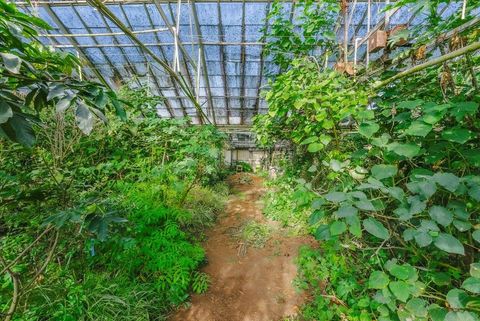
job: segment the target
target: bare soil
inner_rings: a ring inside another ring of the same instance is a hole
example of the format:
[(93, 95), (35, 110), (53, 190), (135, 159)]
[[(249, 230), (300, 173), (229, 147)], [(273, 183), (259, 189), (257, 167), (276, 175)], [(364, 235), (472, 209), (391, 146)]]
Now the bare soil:
[[(297, 255), (299, 247), (304, 244), (312, 244), (312, 240), (307, 237), (292, 237), (286, 236), (286, 232), (274, 222), (266, 220), (262, 214), (260, 198), (265, 191), (262, 179), (256, 176), (247, 174), (237, 174), (230, 177), (229, 182), (233, 189), (234, 193), (229, 199), (224, 215), (219, 218), (218, 224), (207, 233), (207, 240), (204, 245), (209, 263), (202, 270), (210, 276), (212, 282), (207, 293), (200, 295), (193, 295), (189, 306), (180, 309), (171, 317), (170, 321), (279, 321), (297, 315), (299, 308), (306, 299), (306, 295), (298, 292), (292, 283), (296, 275), (297, 271), (294, 260)], [(263, 248), (246, 247), (232, 231), (239, 229), (246, 221), (254, 220), (270, 226), (272, 230), (271, 236)], [(249, 175), (251, 179), (241, 178), (245, 175)]]

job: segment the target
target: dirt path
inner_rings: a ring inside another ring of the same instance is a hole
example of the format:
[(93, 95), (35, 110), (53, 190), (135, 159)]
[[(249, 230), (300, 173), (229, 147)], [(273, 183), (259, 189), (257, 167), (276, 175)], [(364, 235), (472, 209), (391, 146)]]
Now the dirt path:
[[(266, 221), (261, 211), (260, 197), (265, 190), (261, 178), (251, 175), (251, 179), (241, 180), (241, 173), (231, 177), (230, 181), (235, 193), (230, 198), (224, 216), (220, 218), (218, 224), (207, 234), (208, 238), (204, 246), (206, 250), (209, 264), (202, 270), (211, 277), (212, 284), (206, 294), (192, 296), (191, 307), (178, 310), (170, 321), (278, 321), (296, 315), (299, 307), (306, 297), (297, 292), (292, 284), (296, 274), (296, 267), (293, 261), (301, 245), (309, 243), (309, 239), (302, 237), (286, 237), (284, 231), (273, 222)], [(233, 231), (238, 230), (242, 225), (251, 220), (265, 224), (272, 230), (270, 237), (263, 248), (243, 247)]]

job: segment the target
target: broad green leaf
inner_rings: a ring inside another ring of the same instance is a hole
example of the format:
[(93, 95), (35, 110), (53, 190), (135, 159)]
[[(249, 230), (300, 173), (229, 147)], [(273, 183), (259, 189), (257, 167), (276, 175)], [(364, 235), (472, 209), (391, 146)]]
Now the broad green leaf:
[(338, 203), (345, 201), (347, 198), (347, 197), (346, 193), (342, 192), (331, 192), (324, 195), (325, 199), (331, 202)]
[(357, 215), (358, 211), (357, 208), (354, 207), (350, 205), (343, 205), (337, 210), (336, 215), (339, 218), (344, 218), (353, 216)]
[(479, 106), (476, 102), (471, 101), (469, 102), (461, 102), (453, 103), (453, 107), (450, 113), (456, 118), (457, 122), (460, 122), (466, 115), (470, 115), (470, 116), (474, 115), (477, 111)]
[(435, 304), (431, 304), (428, 309), (429, 315), (432, 321), (445, 321), (445, 316), (447, 315), (447, 311), (446, 309)]
[(77, 125), (82, 132), (87, 135), (89, 135), (93, 129), (94, 119), (92, 114), (88, 108), (85, 104), (81, 102), (77, 102), (77, 107), (75, 113), (75, 117)]
[(472, 277), (468, 277), (462, 284), (462, 288), (472, 293), (479, 294), (480, 294), (480, 278)]
[(368, 138), (371, 138), (380, 128), (380, 127), (377, 123), (371, 122), (364, 122), (359, 125), (359, 129), (358, 130), (360, 134)]
[(406, 184), (408, 190), (415, 194), (420, 194), (423, 198), (423, 199), (427, 200), (434, 195), (437, 190), (436, 183), (430, 180), (425, 180), (423, 181), (413, 181)]
[(423, 121), (414, 121), (405, 131), (405, 133), (409, 135), (416, 136), (424, 137), (428, 135), (428, 134), (432, 129), (432, 125), (424, 123)]
[(389, 278), (388, 275), (381, 271), (375, 271), (370, 274), (369, 281), (369, 288), (372, 289), (384, 289), (388, 286), (389, 282)]
[(462, 243), (452, 235), (444, 233), (440, 233), (436, 239), (435, 240), (435, 246), (439, 248), (439, 249), (449, 253), (456, 254), (465, 255), (465, 250), (463, 247)]
[(392, 177), (396, 175), (398, 170), (396, 165), (392, 165), (380, 164), (381, 165), (377, 165), (373, 166), (371, 170), (372, 174), (376, 179), (381, 180), (387, 178)]
[(419, 155), (421, 151), (420, 146), (417, 145), (413, 143), (405, 143), (403, 144), (401, 143), (394, 142), (388, 145), (387, 146), (388, 150), (393, 152), (401, 156), (407, 157), (408, 158), (412, 158)]
[(415, 234), (414, 238), (416, 242), (419, 247), (425, 247), (431, 244), (433, 240), (433, 239), (428, 232), (419, 232)]
[(477, 242), (480, 243), (480, 230), (475, 230), (472, 234), (473, 239)]
[(444, 272), (436, 272), (432, 274), (432, 279), (435, 284), (440, 286), (449, 285), (451, 282), (451, 278), (449, 274)]
[(410, 110), (415, 108), (419, 106), (424, 103), (424, 101), (419, 99), (418, 100), (410, 101), (405, 101), (401, 102), (397, 105), (397, 109), (406, 109)]
[(315, 142), (309, 144), (307, 150), (311, 153), (315, 153), (323, 149), (324, 147), (323, 143)]
[(56, 85), (50, 88), (47, 97), (47, 101), (49, 101), (53, 99), (64, 95), (65, 93), (65, 86), (60, 84), (58, 85)]
[(468, 303), (469, 297), (466, 293), (465, 291), (458, 289), (454, 288), (456, 289), (452, 289), (447, 293), (446, 297), (447, 301), (451, 307), (457, 309), (461, 308), (465, 308), (466, 304)]
[(410, 296), (410, 289), (409, 284), (403, 281), (393, 281), (395, 282), (390, 282), (389, 287), (389, 288), (393, 294), (394, 294), (397, 299), (403, 302), (407, 302), (407, 301)]
[(300, 143), (300, 145), (304, 145), (312, 143), (318, 141), (318, 137), (317, 136), (313, 136), (308, 138), (307, 138)]
[(458, 187), (460, 183), (460, 178), (459, 178), (455, 175), (451, 173), (436, 173), (433, 177), (436, 183), (443, 187), (452, 193), (455, 192)]
[(325, 145), (327, 145), (331, 142), (332, 138), (332, 137), (328, 135), (323, 134), (321, 135), (320, 136), (320, 142)]
[(413, 299), (409, 300), (405, 306), (406, 309), (411, 312), (414, 316), (421, 317), (426, 317), (428, 313), (428, 311), (426, 307), (427, 302), (425, 300), (418, 298), (411, 298)]
[(372, 144), (379, 147), (385, 147), (387, 146), (389, 141), (391, 137), (391, 136), (385, 133), (378, 137), (372, 138)]
[(480, 320), (477, 315), (472, 312), (466, 311), (451, 311), (446, 314), (444, 321), (478, 321)]
[(444, 233), (440, 233), (438, 237), (436, 238), (434, 243), (436, 247), (444, 251), (449, 253), (456, 254), (465, 255), (464, 247), (463, 246), (460, 241), (453, 236), (449, 234)]
[(13, 116), (13, 112), (11, 108), (5, 101), (1, 100), (0, 101), (0, 124), (2, 124), (6, 122)]
[(472, 132), (469, 130), (464, 128), (456, 127), (457, 128), (453, 128), (445, 129), (442, 133), (442, 138), (449, 141), (461, 144), (463, 144), (470, 140), (473, 136)]
[(354, 216), (346, 217), (345, 220), (348, 225), (349, 225), (348, 229), (350, 233), (356, 237), (360, 237), (362, 236), (362, 232), (360, 220), (358, 216), (356, 215)]
[(363, 221), (363, 225), (366, 231), (375, 236), (381, 239), (388, 239), (390, 236), (389, 231), (384, 227), (382, 223), (381, 223), (377, 220), (373, 218), (368, 218), (364, 220)]
[(440, 206), (432, 206), (429, 210), (429, 214), (431, 218), (439, 224), (445, 226), (449, 226), (453, 221), (453, 215), (447, 208)]
[(331, 237), (329, 229), (329, 225), (322, 225), (318, 227), (314, 234), (316, 239), (319, 240), (327, 240)]
[(432, 111), (434, 112), (432, 112), (428, 113), (423, 116), (422, 119), (425, 123), (433, 125), (439, 122), (444, 117), (445, 113)]
[(314, 225), (320, 221), (325, 215), (325, 212), (321, 210), (316, 210), (310, 215), (309, 219), (309, 223), (310, 225)]
[(335, 236), (343, 234), (347, 229), (347, 228), (346, 224), (342, 221), (334, 221), (330, 226), (330, 232), (331, 236)]
[(476, 278), (480, 278), (480, 263), (472, 263), (470, 266), (470, 274), (471, 276)]
[(416, 270), (411, 266), (407, 264), (401, 265), (395, 264), (390, 270), (389, 272), (398, 279), (401, 280), (409, 280), (414, 281), (418, 278)]
[(470, 222), (466, 221), (459, 220), (455, 220), (454, 219), (453, 224), (460, 232), (465, 232), (471, 229), (472, 228), (472, 224)]
[(375, 211), (376, 209), (372, 202), (369, 200), (358, 200), (360, 201), (355, 201), (354, 204), (358, 209), (365, 211)]
[(13, 54), (9, 53), (0, 53), (1, 58), (2, 56), (4, 67), (5, 65), (5, 69), (14, 74), (19, 74), (22, 62), (21, 58)]

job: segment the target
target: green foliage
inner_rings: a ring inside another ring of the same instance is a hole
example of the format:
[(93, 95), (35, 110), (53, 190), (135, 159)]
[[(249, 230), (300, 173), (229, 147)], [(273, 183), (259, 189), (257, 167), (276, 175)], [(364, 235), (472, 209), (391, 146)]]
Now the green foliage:
[(47, 108), (61, 114), (69, 113), (74, 116), (76, 125), (85, 134), (90, 134), (97, 119), (103, 122), (107, 121), (106, 114), (109, 109), (114, 111), (120, 118), (125, 118), (125, 112), (122, 105), (114, 93), (103, 86), (93, 82), (77, 80), (72, 73), (80, 66), (80, 62), (73, 54), (56, 52), (42, 45), (38, 39), (39, 30), (44, 31), (51, 29), (47, 23), (38, 18), (23, 13), (16, 8), (14, 4), (1, 0), (0, 6), (0, 135), (27, 146), (32, 146), (35, 141), (34, 125), (42, 121), (42, 117), (38, 117), (40, 112)]
[(251, 220), (246, 222), (241, 226), (236, 234), (237, 236), (242, 242), (246, 246), (252, 246), (258, 248), (263, 248), (270, 237), (270, 233), (271, 233), (270, 229), (267, 225)]
[[(304, 308), (303, 317), (308, 320), (436, 320), (479, 319), (478, 277), (471, 274), (480, 258), (478, 250), (480, 203), (479, 150), (478, 137), (480, 133), (478, 84), (478, 75), (470, 68), (477, 58), (468, 56), (437, 67), (432, 67), (384, 88), (372, 90), (362, 77), (347, 78), (316, 65), (316, 57), (284, 60), (283, 73), (270, 81), (270, 88), (264, 94), (269, 105), (269, 113), (255, 117), (254, 127), (261, 145), (269, 146), (278, 141), (291, 142), (291, 162), (285, 169), (285, 194), (272, 192), (275, 197), (266, 198), (266, 214), (285, 223), (292, 217), (303, 217), (303, 224), (311, 224), (309, 230), (321, 242), (320, 249), (301, 253), (299, 260), (300, 274), (299, 283), (305, 282), (313, 295), (313, 300)], [(416, 1), (415, 6), (432, 6), (429, 24), (437, 26), (425, 34), (435, 35), (449, 24), (435, 22), (436, 8), (441, 1)], [(467, 30), (465, 41), (476, 41), (478, 34)], [(294, 206), (293, 198), (308, 200), (305, 207)], [(453, 85), (446, 87), (442, 79), (452, 75)], [(347, 279), (352, 290), (345, 295), (343, 286)], [(413, 1), (400, 1), (393, 6), (401, 6)], [(450, 26), (460, 24), (456, 16)], [(290, 209), (282, 213), (274, 208)], [(379, 75), (373, 71), (369, 80)], [(479, 7), (476, 1), (471, 7)]]
[(270, 21), (269, 30), (263, 30), (265, 36), (260, 40), (268, 42), (264, 48), (264, 55), (272, 57), (272, 61), (283, 71), (288, 69), (293, 59), (308, 56), (315, 50), (321, 49), (332, 52), (335, 47), (336, 36), (333, 31), (332, 27), (335, 23), (340, 9), (338, 2), (329, 0), (316, 1), (304, 0), (295, 3), (297, 11), (301, 12), (299, 15), (300, 27), (292, 22), (289, 15), (293, 14), (285, 8), (285, 3), (277, 0), (272, 3), (271, 9), (266, 19)]
[[(13, 262), (12, 269), (21, 281), (21, 298), (13, 319), (27, 320), (162, 320), (171, 308), (187, 299), (190, 292), (204, 292), (208, 286), (208, 277), (199, 273), (198, 269), (205, 261), (204, 251), (198, 244), (202, 231), (214, 221), (217, 214), (222, 210), (228, 188), (218, 182), (223, 179), (221, 157), (224, 135), (211, 126), (190, 126), (188, 120), (165, 120), (145, 118), (123, 123), (113, 121), (109, 127), (99, 127), (93, 136), (81, 136), (75, 127), (68, 125), (74, 118), (44, 113), (45, 125), (40, 132), (41, 138), (35, 148), (27, 149), (7, 141), (1, 141), (2, 150), (0, 157), (4, 165), (0, 178), (2, 187), (0, 194), (0, 217), (2, 256), (6, 262)], [(0, 292), (1, 311), (5, 312), (12, 301), (12, 277), (6, 272)], [(14, 258), (32, 243), (34, 247), (16, 262)], [(35, 244), (34, 239), (46, 229), (46, 235)]]

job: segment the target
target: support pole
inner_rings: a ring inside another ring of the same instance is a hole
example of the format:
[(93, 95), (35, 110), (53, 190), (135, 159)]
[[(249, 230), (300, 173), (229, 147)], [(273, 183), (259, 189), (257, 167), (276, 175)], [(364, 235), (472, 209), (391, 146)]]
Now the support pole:
[(401, 72), (392, 77), (385, 80), (377, 83), (373, 85), (373, 89), (377, 89), (382, 87), (394, 81), (399, 79), (410, 75), (425, 69), (429, 67), (434, 66), (468, 53), (476, 50), (480, 49), (480, 42), (476, 42), (457, 50), (444, 55), (408, 69)]

